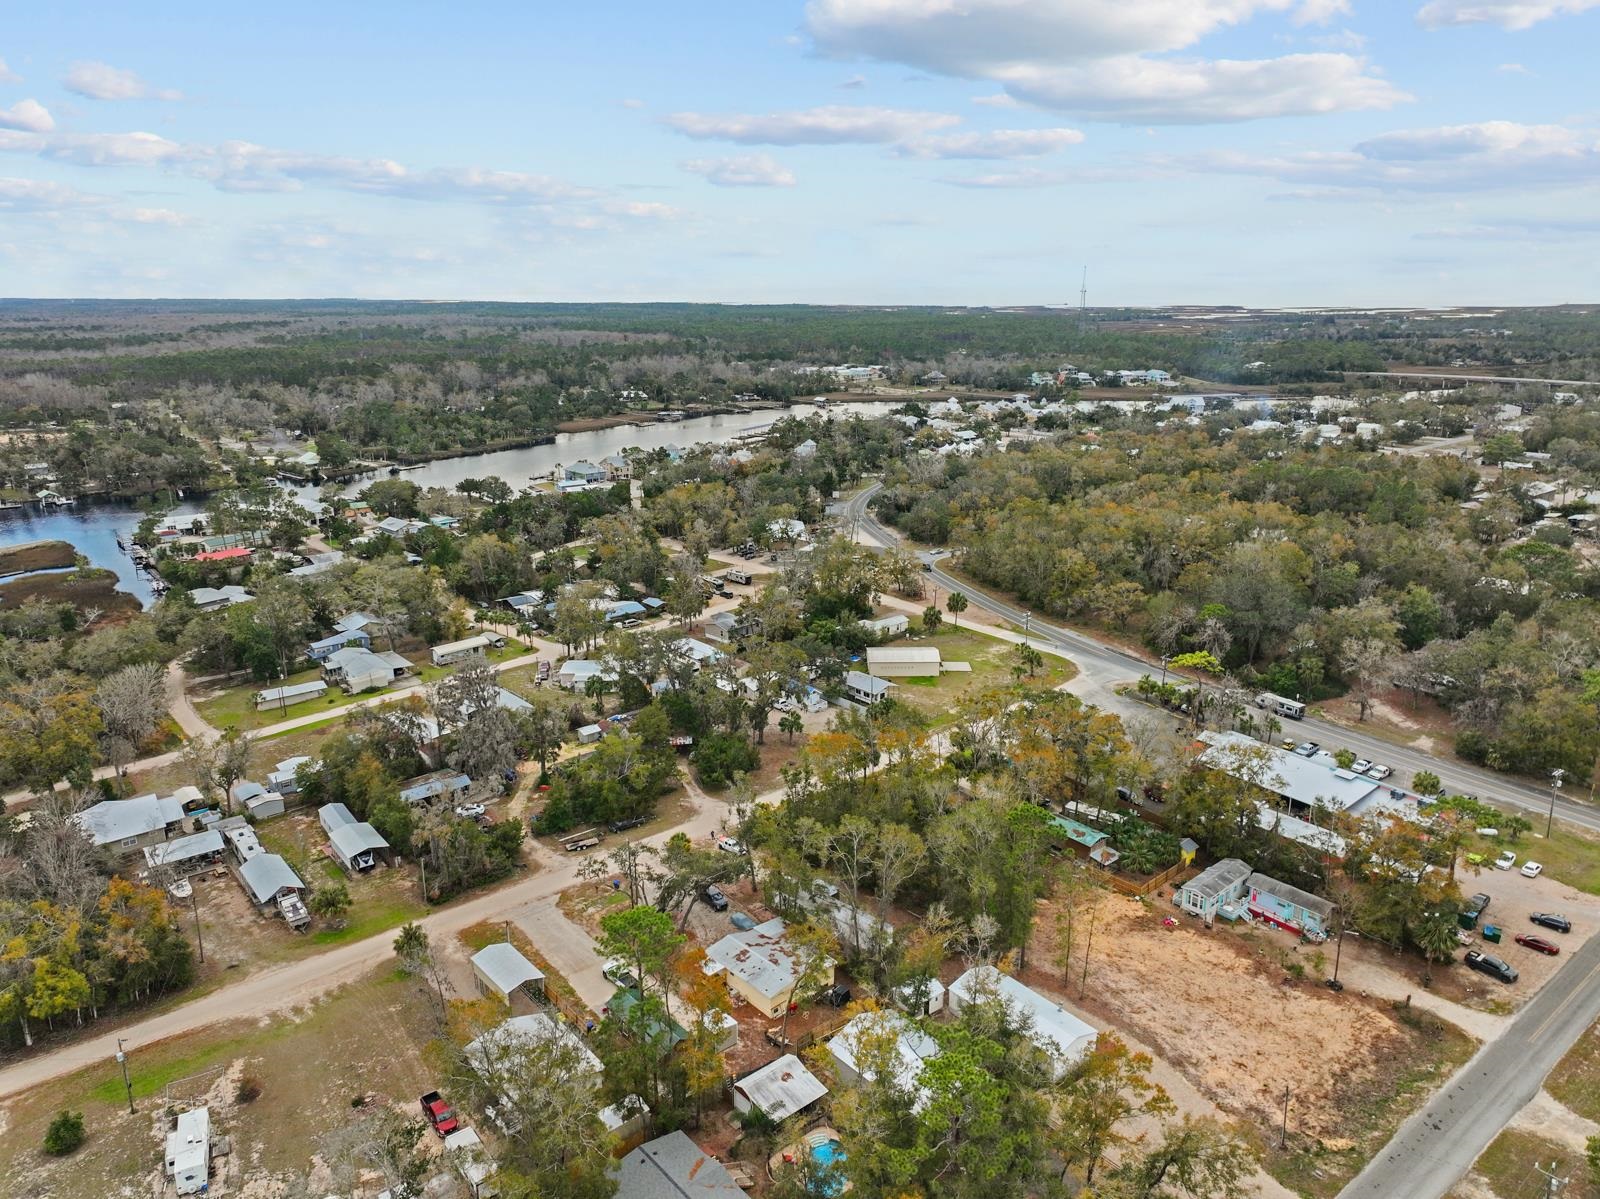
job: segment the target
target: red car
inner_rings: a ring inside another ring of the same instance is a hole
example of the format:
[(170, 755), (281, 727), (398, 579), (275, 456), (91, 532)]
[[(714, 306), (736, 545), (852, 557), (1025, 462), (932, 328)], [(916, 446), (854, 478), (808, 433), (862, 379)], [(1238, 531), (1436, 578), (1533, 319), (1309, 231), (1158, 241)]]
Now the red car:
[(1533, 934), (1517, 934), (1514, 939), (1517, 944), (1543, 954), (1553, 956), (1559, 954), (1559, 948), (1547, 939)]

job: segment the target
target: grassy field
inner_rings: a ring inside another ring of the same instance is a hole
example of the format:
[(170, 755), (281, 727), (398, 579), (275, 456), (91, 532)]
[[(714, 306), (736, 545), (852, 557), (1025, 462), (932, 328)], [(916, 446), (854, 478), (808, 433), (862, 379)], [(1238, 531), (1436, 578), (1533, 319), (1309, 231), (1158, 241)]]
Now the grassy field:
[(1541, 1199), (1550, 1194), (1547, 1178), (1537, 1171), (1536, 1166), (1550, 1167), (1552, 1162), (1558, 1163), (1556, 1173), (1571, 1180), (1560, 1192), (1562, 1199), (1600, 1199), (1600, 1189), (1588, 1181), (1582, 1158), (1562, 1145), (1525, 1131), (1510, 1129), (1501, 1133), (1479, 1158), (1464, 1185), (1452, 1190), (1452, 1196), (1481, 1196), (1485, 1187), (1500, 1199)]
[[(37, 1088), (9, 1102), (7, 1135), (0, 1138), (0, 1174), (11, 1194), (67, 1199), (103, 1199), (107, 1196), (146, 1193), (159, 1168), (165, 1122), (156, 1114), (171, 1083), (175, 1094), (210, 1103), (214, 1132), (233, 1139), (228, 1191), (244, 1190), (240, 1183), (264, 1184), (271, 1173), (304, 1179), (321, 1133), (348, 1124), (355, 1115), (353, 1100), (374, 1098), (408, 1108), (436, 1081), (422, 1054), (430, 1036), (426, 1005), (417, 998), (416, 984), (388, 966), (318, 1002), (310, 1011), (243, 1028), (214, 1028), (151, 1046), (131, 1045), (128, 1062), (137, 1112), (129, 1115), (121, 1073), (110, 1060)], [(53, 1113), (65, 1109), (83, 1112), (88, 1138), (84, 1146), (66, 1159), (46, 1158), (40, 1147), (42, 1132)], [(258, 1085), (260, 1095), (247, 1105), (237, 1102), (240, 1082), (246, 1078)]]
[[(1018, 649), (1014, 644), (966, 629), (953, 629), (945, 625), (931, 638), (902, 638), (894, 642), (894, 646), (937, 645), (945, 662), (964, 661), (971, 665), (972, 671), (944, 673), (935, 679), (896, 679), (894, 698), (923, 710), (936, 726), (950, 722), (956, 707), (967, 697), (985, 690), (1014, 683)], [(1070, 680), (1077, 670), (1070, 662), (1045, 654), (1043, 664), (1032, 677), (1022, 680), (1032, 687), (1055, 687)]]
[[(325, 695), (283, 708), (276, 705), (265, 711), (256, 711), (254, 695), (263, 688), (292, 685), (321, 679), (321, 668), (313, 667), (291, 675), (281, 682), (265, 683), (250, 682), (229, 688), (195, 705), (200, 715), (215, 727), (253, 730), (320, 711), (336, 713), (356, 702), (372, 696), (349, 696), (337, 687), (331, 687)], [(405, 655), (415, 665), (415, 677), (399, 681), (396, 689), (433, 682), (452, 673), (454, 667), (436, 667), (430, 663), (428, 649), (409, 652)], [(491, 664), (513, 659), (527, 652), (522, 643), (508, 639), (505, 648), (490, 650), (485, 657)]]
[(1532, 859), (1544, 865), (1546, 875), (1588, 894), (1600, 894), (1600, 838), (1578, 827), (1557, 821), (1550, 839), (1543, 837), (1544, 820), (1535, 819), (1536, 833), (1525, 834), (1517, 842), (1471, 837), (1466, 848), (1467, 853), (1483, 853), (1490, 861), (1504, 849), (1512, 849), (1518, 856), (1519, 863)]
[(1567, 1053), (1547, 1078), (1545, 1088), (1550, 1094), (1577, 1114), (1592, 1121), (1600, 1121), (1600, 1024), (1589, 1029)]

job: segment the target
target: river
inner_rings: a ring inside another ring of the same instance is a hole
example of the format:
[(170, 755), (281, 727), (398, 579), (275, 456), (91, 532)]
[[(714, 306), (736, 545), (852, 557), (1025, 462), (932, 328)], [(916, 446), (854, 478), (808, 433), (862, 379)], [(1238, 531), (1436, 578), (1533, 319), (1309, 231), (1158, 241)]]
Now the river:
[[(453, 488), (464, 479), (497, 476), (518, 490), (539, 479), (547, 479), (556, 467), (584, 460), (595, 462), (633, 447), (652, 449), (675, 445), (687, 448), (702, 442), (720, 443), (763, 428), (784, 415), (880, 415), (902, 400), (835, 403), (823, 411), (808, 403), (745, 414), (720, 414), (675, 422), (632, 425), (557, 435), (555, 443), (438, 460), (403, 472), (402, 477), (423, 487)], [(116, 572), (120, 590), (133, 594), (147, 607), (155, 599), (147, 578), (118, 547), (118, 537), (128, 544), (144, 514), (131, 504), (86, 504), (46, 511), (36, 505), (0, 512), (0, 547), (36, 540), (67, 540), (93, 565)], [(288, 489), (313, 511), (318, 503), (318, 487), (304, 486)], [(201, 512), (203, 504), (191, 500), (171, 510), (175, 516)], [(346, 490), (358, 491), (371, 479), (352, 481)]]

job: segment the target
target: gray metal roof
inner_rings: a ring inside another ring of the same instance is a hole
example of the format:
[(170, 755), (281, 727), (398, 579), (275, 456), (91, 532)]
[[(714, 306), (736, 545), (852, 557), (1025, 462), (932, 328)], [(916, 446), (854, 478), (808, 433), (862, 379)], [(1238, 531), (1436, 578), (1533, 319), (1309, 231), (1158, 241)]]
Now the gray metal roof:
[(618, 1185), (616, 1199), (741, 1199), (743, 1193), (721, 1162), (710, 1156), (681, 1131), (674, 1131), (640, 1146), (624, 1157), (615, 1168)]
[(342, 860), (347, 862), (363, 852), (387, 850), (390, 845), (369, 823), (360, 822), (337, 826), (329, 831), (330, 843)]
[(160, 865), (166, 863), (182, 863), (208, 854), (219, 853), (223, 850), (223, 838), (221, 833), (213, 828), (202, 832), (176, 838), (160, 844), (146, 847), (143, 854), (150, 865)]
[(1332, 915), (1335, 905), (1330, 901), (1260, 873), (1251, 873), (1247, 884), (1250, 889), (1263, 891), (1295, 905), (1306, 911), (1314, 913), (1325, 919)]
[(1182, 889), (1206, 899), (1215, 898), (1235, 889), (1252, 874), (1250, 866), (1241, 860), (1229, 858), (1219, 861), (1185, 884)]
[(334, 802), (323, 805), (318, 811), (319, 821), (324, 830), (331, 833), (334, 828), (356, 823), (355, 817), (343, 802)]
[(90, 835), (97, 845), (108, 845), (161, 830), (168, 824), (182, 821), (184, 815), (181, 801), (175, 797), (162, 798), (152, 793), (127, 799), (102, 801), (76, 814), (75, 819)]
[(305, 890), (305, 884), (283, 858), (276, 854), (264, 853), (251, 858), (239, 867), (239, 874), (245, 886), (257, 903), (266, 903), (272, 899), (283, 889)]
[(774, 918), (747, 931), (731, 933), (712, 945), (706, 952), (707, 960), (723, 966), (729, 973), (747, 981), (759, 994), (775, 999), (793, 986), (796, 978), (793, 960), (785, 940), (786, 925), (781, 918)]

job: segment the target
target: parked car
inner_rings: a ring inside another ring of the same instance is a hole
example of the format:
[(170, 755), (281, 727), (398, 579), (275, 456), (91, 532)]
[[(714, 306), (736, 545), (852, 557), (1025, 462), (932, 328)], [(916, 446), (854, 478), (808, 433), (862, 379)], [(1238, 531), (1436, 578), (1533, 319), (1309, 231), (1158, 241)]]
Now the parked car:
[(617, 833), (640, 827), (648, 823), (648, 817), (636, 817), (612, 821), (608, 826), (611, 833)]
[(704, 900), (711, 909), (718, 912), (726, 911), (729, 906), (729, 902), (724, 892), (714, 884), (709, 884), (702, 889), (702, 896)]
[(1298, 744), (1294, 738), (1287, 738), (1282, 741), (1282, 748), (1288, 750), (1292, 751), (1296, 750)]
[(839, 985), (832, 985), (824, 990), (818, 998), (821, 1003), (834, 1008), (841, 1008), (848, 1004), (853, 996), (849, 988)]
[(637, 988), (639, 984), (637, 978), (633, 975), (630, 964), (623, 959), (610, 959), (602, 966), (602, 975), (608, 981), (621, 988)]
[(1571, 933), (1571, 923), (1569, 919), (1561, 915), (1553, 913), (1533, 912), (1530, 916), (1530, 921), (1535, 924), (1564, 934)]
[(1536, 952), (1550, 956), (1559, 954), (1559, 947), (1543, 937), (1533, 934), (1517, 934), (1514, 938), (1515, 943)]
[(743, 845), (735, 838), (723, 835), (716, 838), (716, 847), (725, 852), (738, 854), (743, 852)]
[(1351, 765), (1351, 770), (1355, 773), (1360, 774), (1364, 774), (1372, 767), (1373, 763), (1367, 759), (1362, 758), (1357, 760)]
[(1520, 873), (1527, 878), (1537, 878), (1542, 872), (1542, 864), (1536, 861), (1528, 860), (1522, 867)]
[(426, 1121), (436, 1134), (444, 1137), (458, 1130), (460, 1125), (452, 1109), (436, 1089), (421, 1096), (420, 1105)]
[(1494, 867), (1499, 870), (1510, 870), (1515, 866), (1517, 859), (1516, 855), (1513, 851), (1505, 850), (1500, 853), (1496, 858), (1494, 862)]
[(1306, 741), (1297, 746), (1293, 752), (1298, 755), (1303, 757), (1310, 758), (1316, 753), (1319, 748), (1319, 744), (1311, 741)]
[(735, 928), (741, 931), (748, 931), (755, 928), (757, 923), (752, 917), (742, 912), (732, 912), (730, 916), (730, 921)]
[(1505, 983), (1515, 983), (1519, 977), (1518, 972), (1502, 959), (1476, 951), (1468, 951), (1464, 956), (1464, 962), (1470, 968), (1489, 975)]
[(1464, 905), (1462, 914), (1471, 920), (1476, 921), (1491, 903), (1491, 897), (1485, 893), (1476, 893)]
[(482, 803), (473, 802), (454, 806), (454, 813), (458, 818), (479, 820), (485, 817), (487, 813), (486, 806)]
[(1386, 779), (1393, 774), (1393, 769), (1386, 765), (1373, 763), (1364, 773), (1369, 777), (1379, 781)]

